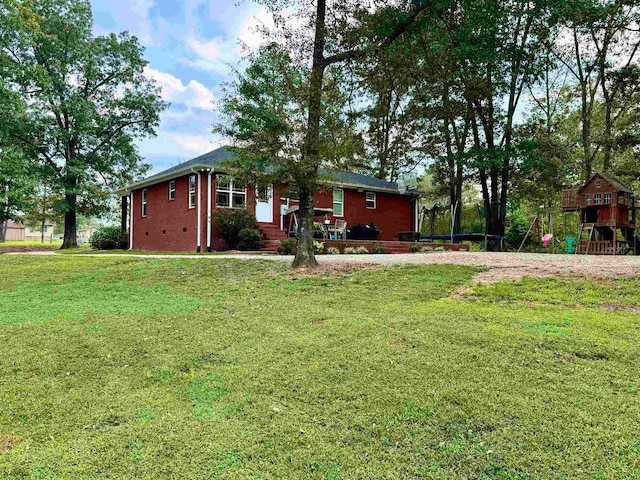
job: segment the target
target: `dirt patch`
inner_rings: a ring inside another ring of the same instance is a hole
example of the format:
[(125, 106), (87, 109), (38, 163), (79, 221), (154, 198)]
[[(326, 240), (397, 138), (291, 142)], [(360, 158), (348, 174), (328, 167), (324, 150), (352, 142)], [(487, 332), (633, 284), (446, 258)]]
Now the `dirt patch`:
[(21, 437), (14, 434), (0, 434), (0, 454), (6, 453), (10, 451), (22, 441)]
[(340, 276), (362, 270), (370, 270), (384, 268), (380, 265), (375, 263), (352, 263), (335, 261), (337, 262), (323, 262), (314, 267), (306, 267), (297, 269), (289, 273), (289, 276), (300, 278), (301, 277), (330, 276)]
[(635, 313), (637, 314), (640, 313), (640, 306), (631, 304), (619, 304), (612, 302), (605, 302), (599, 307), (605, 311), (621, 311)]
[(43, 252), (48, 252), (55, 251), (59, 249), (59, 247), (52, 245), (35, 246), (19, 245), (10, 245), (8, 246), (0, 246), (0, 254), (7, 253), (20, 253)]

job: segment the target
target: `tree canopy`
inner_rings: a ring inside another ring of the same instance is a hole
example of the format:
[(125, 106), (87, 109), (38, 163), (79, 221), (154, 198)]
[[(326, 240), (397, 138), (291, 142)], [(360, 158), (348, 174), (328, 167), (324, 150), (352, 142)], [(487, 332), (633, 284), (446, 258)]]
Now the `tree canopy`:
[(147, 63), (137, 39), (126, 33), (97, 36), (92, 35), (92, 12), (88, 0), (41, 0), (34, 2), (6, 0), (0, 9), (0, 97), (13, 98), (12, 102), (0, 102), (0, 116), (7, 121), (2, 122), (0, 136), (21, 150), (24, 156), (38, 159), (38, 173), (41, 180), (49, 184), (54, 191), (64, 195), (65, 227), (63, 248), (76, 247), (76, 216), (78, 211), (94, 213), (104, 208), (110, 190), (143, 174), (146, 170), (136, 147), (136, 140), (154, 134), (159, 121), (159, 113), (167, 106), (160, 98), (158, 87), (143, 75), (143, 68)]

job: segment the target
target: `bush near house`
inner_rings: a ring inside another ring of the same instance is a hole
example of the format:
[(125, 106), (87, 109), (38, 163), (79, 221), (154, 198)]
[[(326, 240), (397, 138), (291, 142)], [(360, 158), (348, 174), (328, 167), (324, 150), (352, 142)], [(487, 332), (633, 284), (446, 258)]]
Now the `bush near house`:
[(98, 229), (91, 237), (89, 242), (92, 249), (99, 250), (108, 250), (123, 249), (127, 248), (127, 238), (126, 233), (118, 226), (103, 226)]
[(280, 241), (280, 246), (277, 251), (282, 255), (292, 255), (296, 253), (297, 249), (297, 238), (291, 238), (285, 239)]
[(264, 247), (264, 243), (261, 237), (261, 234), (259, 230), (252, 228), (243, 228), (239, 233), (238, 249), (246, 251), (259, 250)]
[[(218, 225), (220, 234), (225, 241), (229, 249), (236, 249), (240, 248), (241, 235), (240, 237), (241, 230), (252, 229), (258, 231), (258, 226), (257, 221), (254, 215), (243, 207), (239, 209), (223, 209), (213, 214), (214, 221)], [(244, 240), (248, 242), (248, 235), (253, 235), (244, 232)]]

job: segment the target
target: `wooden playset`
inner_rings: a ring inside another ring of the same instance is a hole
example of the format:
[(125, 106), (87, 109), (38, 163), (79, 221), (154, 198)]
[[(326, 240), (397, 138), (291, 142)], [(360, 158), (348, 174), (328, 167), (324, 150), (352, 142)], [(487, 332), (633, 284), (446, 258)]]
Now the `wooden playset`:
[(579, 211), (580, 231), (575, 248), (575, 253), (603, 255), (618, 255), (632, 252), (637, 253), (636, 244), (636, 219), (635, 198), (633, 192), (611, 176), (596, 172), (581, 188), (563, 190), (562, 208), (563, 212)]

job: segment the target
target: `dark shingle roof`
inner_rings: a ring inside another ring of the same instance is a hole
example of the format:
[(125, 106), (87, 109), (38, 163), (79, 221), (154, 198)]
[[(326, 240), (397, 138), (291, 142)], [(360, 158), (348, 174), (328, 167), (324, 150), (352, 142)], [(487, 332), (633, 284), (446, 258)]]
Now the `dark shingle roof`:
[(232, 159), (233, 153), (229, 147), (222, 147), (202, 155), (169, 168), (145, 179), (144, 182), (152, 181), (156, 178), (162, 178), (168, 176), (173, 173), (181, 172), (195, 166), (222, 166), (227, 161)]
[(398, 190), (398, 184), (396, 183), (390, 182), (366, 175), (352, 172), (330, 170), (322, 168), (319, 171), (320, 176), (325, 177), (330, 182), (374, 188), (393, 190)]
[(608, 174), (604, 174), (599, 172), (595, 172), (590, 178), (577, 192), (581, 192), (595, 177), (599, 176), (601, 177), (610, 184), (618, 191), (629, 193), (634, 193), (630, 189), (626, 187), (618, 180), (614, 177)]
[[(213, 167), (220, 167), (233, 158), (233, 151), (228, 147), (222, 147), (192, 159), (169, 168), (132, 185), (129, 188), (135, 187), (143, 184), (148, 185), (153, 184), (155, 180), (165, 179), (173, 174), (178, 174), (183, 173), (191, 168), (196, 167), (208, 166)], [(318, 175), (327, 179), (328, 183), (342, 184), (359, 187), (358, 186), (385, 190), (398, 191), (398, 184), (379, 179), (366, 175), (352, 172), (342, 171), (337, 171), (321, 168)]]

